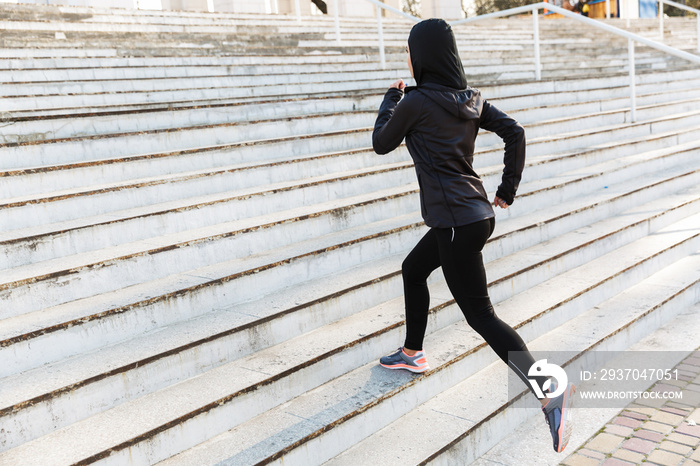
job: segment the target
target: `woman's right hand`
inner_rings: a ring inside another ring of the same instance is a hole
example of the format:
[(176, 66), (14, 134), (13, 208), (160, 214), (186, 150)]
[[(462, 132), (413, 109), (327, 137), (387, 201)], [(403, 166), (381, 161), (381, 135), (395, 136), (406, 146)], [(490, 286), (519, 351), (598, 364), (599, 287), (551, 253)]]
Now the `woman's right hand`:
[(395, 88), (401, 90), (403, 90), (406, 86), (406, 85), (402, 79), (400, 79), (396, 81), (389, 86), (391, 88)]
[(506, 202), (506, 201), (497, 196), (494, 197), (493, 205), (499, 207), (503, 209), (507, 209), (509, 205)]

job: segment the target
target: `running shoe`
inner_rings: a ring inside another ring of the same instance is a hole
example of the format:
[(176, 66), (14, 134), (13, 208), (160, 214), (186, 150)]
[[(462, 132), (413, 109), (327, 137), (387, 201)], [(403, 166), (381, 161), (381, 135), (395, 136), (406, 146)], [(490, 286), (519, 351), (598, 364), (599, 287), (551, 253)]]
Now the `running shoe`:
[(556, 452), (561, 452), (566, 448), (572, 431), (571, 410), (571, 406), (576, 389), (573, 384), (569, 384), (563, 394), (557, 397), (549, 399), (546, 405), (542, 407), (547, 422), (549, 426), (553, 441), (553, 447)]
[(429, 368), (424, 351), (419, 351), (413, 356), (408, 356), (401, 346), (396, 352), (384, 357), (380, 358), (380, 365), (389, 369), (404, 369), (416, 373), (421, 373), (427, 371)]

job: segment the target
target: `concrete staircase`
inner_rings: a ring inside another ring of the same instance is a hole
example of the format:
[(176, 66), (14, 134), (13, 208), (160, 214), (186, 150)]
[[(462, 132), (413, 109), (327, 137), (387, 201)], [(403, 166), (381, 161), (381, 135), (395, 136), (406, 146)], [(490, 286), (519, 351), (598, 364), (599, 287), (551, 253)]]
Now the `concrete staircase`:
[[(355, 19), (344, 24), (341, 45), (334, 42), (332, 20), (306, 17), (301, 27), (294, 18), (14, 5), (1, 7), (0, 92), (0, 388), (0, 464), (322, 464), (464, 464), (478, 458), (533, 414), (514, 407), (500, 381), (507, 369), (463, 321), (439, 273), (435, 273), (426, 349), (433, 369), (420, 377), (383, 370), (376, 361), (404, 341), (400, 262), (424, 232), (412, 164), (404, 146), (382, 157), (371, 151), (371, 128), (384, 90), (397, 76), (407, 77), (402, 48), (411, 23), (387, 19), (388, 69), (378, 69), (375, 22)], [(457, 32), (470, 83), (526, 126), (529, 158), (514, 206), (497, 214), (497, 229), (485, 249), (491, 296), (501, 317), (514, 326), (534, 349), (625, 349), (700, 301), (700, 74), (693, 66), (639, 49), (637, 123), (629, 123), (625, 40), (608, 39), (560, 21), (543, 21), (544, 80), (533, 82), (531, 19), (509, 19), (461, 29)], [(500, 182), (503, 145), (493, 133), (480, 134), (474, 162), (490, 194)], [(384, 445), (395, 435), (407, 436), (419, 426), (426, 441), (388, 455)], [(639, 22), (634, 30), (650, 35), (658, 33), (651, 22)]]

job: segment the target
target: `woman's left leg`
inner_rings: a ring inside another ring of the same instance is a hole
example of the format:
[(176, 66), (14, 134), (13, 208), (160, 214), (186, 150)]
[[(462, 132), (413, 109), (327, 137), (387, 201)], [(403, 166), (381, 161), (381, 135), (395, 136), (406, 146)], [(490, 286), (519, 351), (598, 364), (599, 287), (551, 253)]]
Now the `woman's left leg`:
[[(451, 292), (470, 326), (477, 331), (504, 362), (509, 365), (530, 389), (532, 388), (527, 380), (527, 373), (531, 365), (535, 362), (522, 339), (515, 330), (496, 315), (488, 294), (486, 275), (481, 252), (494, 227), (494, 219), (493, 218), (456, 228), (436, 229), (441, 264), (446, 281)], [(509, 352), (516, 357), (509, 359)]]

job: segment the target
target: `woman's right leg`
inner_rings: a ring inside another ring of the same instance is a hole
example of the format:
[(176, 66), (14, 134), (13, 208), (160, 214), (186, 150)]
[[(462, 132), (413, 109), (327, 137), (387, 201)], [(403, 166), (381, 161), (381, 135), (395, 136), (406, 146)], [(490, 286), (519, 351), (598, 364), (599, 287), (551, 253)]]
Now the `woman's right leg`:
[(422, 350), (424, 337), (427, 325), (430, 297), (427, 283), (427, 279), (432, 272), (440, 266), (439, 250), (435, 233), (432, 228), (424, 236), (405, 259), (402, 265), (402, 274), (404, 290), (406, 321), (406, 339), (403, 347), (410, 350)]

